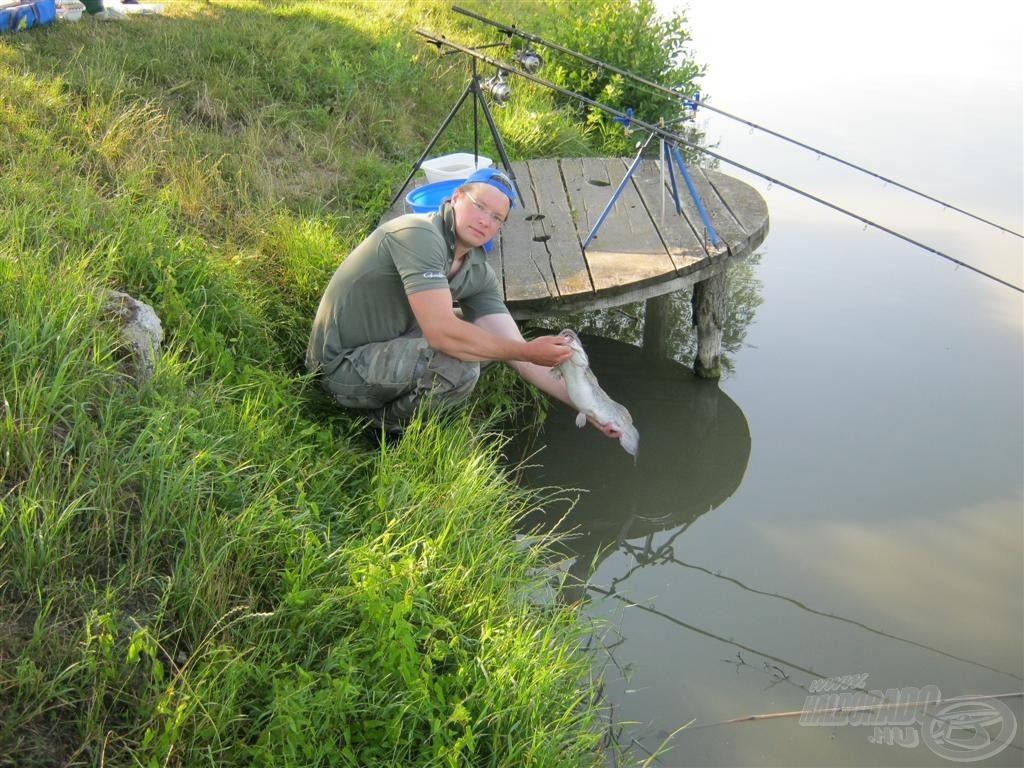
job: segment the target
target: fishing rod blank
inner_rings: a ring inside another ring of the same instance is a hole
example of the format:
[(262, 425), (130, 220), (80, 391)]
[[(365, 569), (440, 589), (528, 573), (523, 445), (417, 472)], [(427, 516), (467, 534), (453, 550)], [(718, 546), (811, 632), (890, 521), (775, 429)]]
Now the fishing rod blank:
[(703, 108), (795, 145), (875, 178), (885, 183), (916, 195), (1017, 237), (1024, 238), (1023, 234), (875, 172), (783, 134), (700, 101), (699, 95), (695, 98), (616, 66), (549, 41), (514, 26), (505, 25), (459, 6), (452, 6), (454, 11), (495, 27), (508, 35), (516, 35), (536, 44), (542, 45), (632, 80), (644, 86), (681, 99), (684, 105), (694, 109)]
[(782, 187), (848, 216), (866, 225), (880, 230), (978, 274), (1024, 294), (1024, 289), (999, 277), (916, 240), (803, 190), (692, 142), (661, 126), (647, 123), (614, 108), (583, 95), (562, 87), (463, 45), (433, 34), (421, 28), (416, 28), (415, 32), (439, 47), (443, 45), (466, 54), (497, 68), (516, 75), (561, 94), (603, 111), (613, 116), (629, 120), (630, 124), (672, 142), (681, 144)]

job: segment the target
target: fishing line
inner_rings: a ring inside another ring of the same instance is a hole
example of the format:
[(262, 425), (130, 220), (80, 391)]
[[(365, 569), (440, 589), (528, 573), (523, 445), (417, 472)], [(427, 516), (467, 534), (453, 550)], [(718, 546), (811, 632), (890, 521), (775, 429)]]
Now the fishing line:
[(1023, 239), (1023, 234), (866, 168), (751, 121), (720, 109), (700, 100), (699, 94), (692, 97), (631, 72), (549, 41), (513, 26), (505, 25), (458, 6), (452, 6), (454, 11), (495, 27), (508, 35), (516, 35), (530, 41), (576, 58), (581, 61), (602, 68), (657, 91), (681, 99), (684, 105), (694, 110), (703, 108), (790, 143), (882, 181), (988, 225)]
[(700, 108), (709, 110), (807, 150), (878, 179), (885, 184), (894, 186), (964, 215), (1019, 238), (1024, 238), (1024, 234), (1016, 231), (913, 188), (868, 169), (758, 124), (710, 105), (706, 102), (695, 99), (683, 98), (684, 103), (694, 109)]
[(648, 123), (588, 97), (562, 87), (467, 47), (449, 40), (443, 36), (437, 36), (418, 27), (415, 32), (439, 46), (444, 45), (464, 53), (495, 67), (517, 75), (544, 87), (620, 118), (630, 120), (631, 124), (673, 142), (686, 146), (802, 196), (911, 244), (1020, 293), (1024, 293), (1024, 289), (997, 276), (963, 261), (892, 229), (810, 193), (685, 139), (680, 135), (661, 126)]

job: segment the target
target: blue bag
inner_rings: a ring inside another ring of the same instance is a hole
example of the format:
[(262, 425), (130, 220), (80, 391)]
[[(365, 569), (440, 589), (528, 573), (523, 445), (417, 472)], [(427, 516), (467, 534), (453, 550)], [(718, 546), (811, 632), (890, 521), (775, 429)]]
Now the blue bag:
[(56, 7), (56, 0), (30, 0), (16, 5), (0, 8), (0, 33), (15, 32), (54, 22), (57, 18)]

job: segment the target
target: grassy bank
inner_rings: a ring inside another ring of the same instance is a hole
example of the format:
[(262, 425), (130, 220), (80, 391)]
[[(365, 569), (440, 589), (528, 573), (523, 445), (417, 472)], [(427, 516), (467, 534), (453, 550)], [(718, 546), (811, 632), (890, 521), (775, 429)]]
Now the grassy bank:
[[(399, 445), (375, 450), (363, 439), (360, 422), (328, 404), (301, 372), (302, 351), (319, 294), (339, 260), (369, 230), (466, 83), (465, 62), (439, 57), (411, 31), (418, 25), (471, 37), (442, 3), (181, 1), (162, 16), (119, 23), (85, 19), (0, 39), (0, 420), (0, 766), (587, 765), (600, 760), (590, 661), (578, 650), (587, 630), (569, 611), (533, 603), (545, 550), (517, 542), (512, 526), (527, 502), (498, 469), (497, 442), (486, 435), (479, 419), (514, 396), (503, 376), (491, 380), (474, 413), (447, 423), (417, 424)], [(513, 156), (583, 154), (596, 134), (542, 94), (528, 90), (497, 117)], [(167, 333), (154, 379), (139, 388), (124, 375), (123, 352), (101, 305), (104, 290), (120, 289), (154, 306)], [(439, 152), (471, 145), (469, 120), (453, 124)]]

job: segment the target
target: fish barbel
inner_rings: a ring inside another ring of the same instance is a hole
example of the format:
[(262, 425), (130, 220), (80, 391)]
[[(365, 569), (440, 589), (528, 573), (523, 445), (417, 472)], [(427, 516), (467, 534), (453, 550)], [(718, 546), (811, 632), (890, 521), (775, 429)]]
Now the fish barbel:
[(589, 366), (589, 359), (578, 336), (573, 330), (565, 329), (559, 334), (569, 340), (572, 353), (568, 359), (552, 369), (552, 375), (564, 379), (571, 404), (577, 409), (576, 426), (581, 427), (585, 426), (588, 416), (603, 424), (609, 424), (621, 431), (620, 444), (636, 461), (639, 450), (639, 432), (633, 424), (631, 415), (625, 407), (611, 399), (601, 387)]

